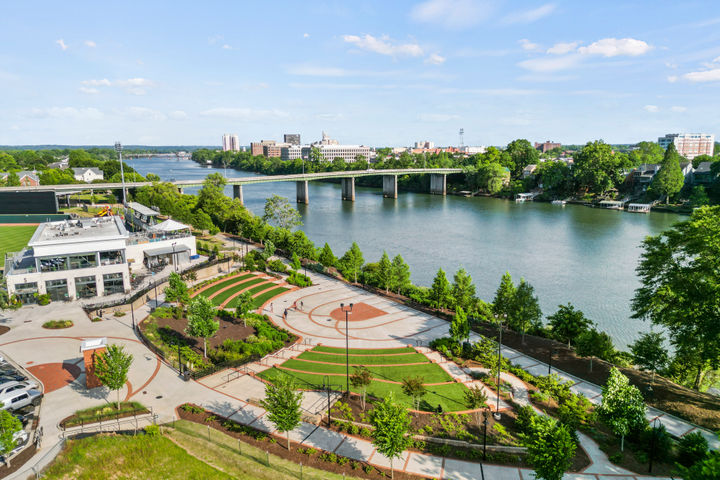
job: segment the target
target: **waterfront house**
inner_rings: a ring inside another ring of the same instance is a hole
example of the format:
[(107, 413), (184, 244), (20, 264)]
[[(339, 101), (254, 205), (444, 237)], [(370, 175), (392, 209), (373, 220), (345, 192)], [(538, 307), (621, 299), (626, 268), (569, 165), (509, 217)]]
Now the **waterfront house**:
[(707, 161), (705, 162), (701, 162), (692, 174), (693, 179), (692, 183), (695, 185), (708, 185), (712, 183), (717, 176), (717, 174), (713, 174), (711, 168), (712, 162)]

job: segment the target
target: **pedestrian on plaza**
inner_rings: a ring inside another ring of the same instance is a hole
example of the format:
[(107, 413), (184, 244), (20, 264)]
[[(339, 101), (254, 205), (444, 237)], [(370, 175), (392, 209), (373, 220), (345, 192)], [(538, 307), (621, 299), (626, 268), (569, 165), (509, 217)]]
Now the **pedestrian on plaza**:
[(300, 303), (300, 310), (303, 310), (304, 306), (304, 304), (302, 300)]
[(288, 311), (286, 308), (283, 315), (284, 319), (287, 319), (287, 315)]
[(274, 313), (273, 308), (273, 304), (271, 301), (270, 308), (270, 312), (273, 313)]

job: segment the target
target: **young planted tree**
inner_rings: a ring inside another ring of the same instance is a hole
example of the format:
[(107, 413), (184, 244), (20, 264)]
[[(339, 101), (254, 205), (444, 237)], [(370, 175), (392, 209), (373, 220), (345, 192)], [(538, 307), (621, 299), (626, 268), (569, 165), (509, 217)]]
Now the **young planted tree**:
[(207, 297), (200, 295), (191, 302), (188, 309), (188, 324), (185, 331), (188, 335), (203, 339), (204, 357), (207, 357), (207, 339), (213, 336), (219, 328), (219, 322), (215, 320), (215, 316), (216, 312), (214, 304)]
[(354, 373), (350, 377), (350, 381), (351, 385), (361, 391), (361, 407), (364, 412), (366, 405), (366, 393), (368, 388), (372, 381), (372, 375), (368, 368), (363, 366), (355, 367)]
[(522, 332), (522, 342), (525, 343), (525, 335), (528, 329), (539, 326), (542, 318), (542, 312), (540, 308), (538, 299), (534, 292), (534, 288), (522, 278), (516, 290), (511, 308), (511, 313), (508, 315), (509, 325), (513, 328)]
[(289, 452), (290, 446), (289, 432), (299, 426), (301, 421), (301, 404), (303, 395), (301, 391), (296, 391), (294, 384), (288, 378), (282, 378), (277, 380), (275, 384), (266, 384), (265, 389), (265, 398), (260, 402), (262, 407), (268, 411), (267, 418), (275, 425), (277, 430), (281, 432), (285, 432), (287, 436), (287, 447)]
[(378, 264), (377, 277), (380, 286), (385, 289), (387, 294), (391, 287), (394, 283), (392, 264), (386, 252), (383, 250), (383, 254)]
[(463, 308), (458, 306), (456, 309), (455, 315), (450, 325), (450, 335), (452, 339), (459, 343), (464, 340), (469, 338), (470, 332), (470, 326), (467, 315), (463, 309)]
[(262, 258), (266, 261), (270, 259), (269, 258), (273, 256), (275, 252), (275, 246), (273, 242), (269, 240), (265, 243), (263, 251), (261, 254)]
[(597, 357), (608, 361), (613, 358), (616, 352), (611, 338), (606, 332), (598, 332), (594, 327), (578, 335), (576, 342), (576, 352), (581, 356), (590, 358), (590, 363), (589, 370), (592, 372), (593, 357)]
[(0, 455), (5, 456), (17, 447), (17, 442), (14, 438), (16, 434), (22, 430), (22, 424), (20, 420), (6, 410), (0, 410)]
[(420, 375), (415, 377), (407, 377), (402, 380), (402, 389), (405, 394), (412, 398), (415, 409), (418, 410), (419, 408), (419, 402), (422, 397), (427, 393), (427, 391), (424, 385), (424, 380)]
[(119, 395), (121, 390), (127, 381), (127, 375), (130, 367), (133, 361), (133, 356), (125, 352), (123, 346), (115, 344), (110, 344), (105, 351), (95, 356), (95, 373), (99, 380), (112, 391), (117, 391), (117, 409), (120, 410), (120, 400)]
[(182, 305), (186, 305), (189, 301), (190, 297), (187, 285), (179, 274), (175, 272), (172, 272), (169, 277), (169, 284), (164, 291), (166, 300), (170, 302), (176, 302)]
[(296, 271), (298, 271), (302, 268), (302, 264), (300, 258), (296, 252), (293, 252), (291, 258), (291, 268)]
[(357, 283), (357, 276), (360, 272), (364, 264), (364, 259), (361, 251), (357, 243), (353, 242), (351, 247), (343, 256), (339, 261), (343, 275), (346, 277), (352, 276), (354, 283)]
[(455, 308), (463, 308), (467, 313), (472, 307), (476, 292), (475, 286), (472, 282), (472, 277), (462, 268), (454, 274), (451, 294), (453, 299)]
[(451, 295), (451, 289), (450, 284), (443, 269), (439, 269), (433, 281), (433, 283), (429, 291), (429, 298), (433, 307), (443, 309), (450, 305)]
[(473, 410), (477, 410), (475, 413), (476, 421), (479, 426), (480, 422), (480, 409), (484, 407), (488, 399), (487, 395), (481, 387), (477, 385), (469, 388), (465, 391), (464, 396), (465, 404), (467, 408)]
[(411, 420), (406, 408), (396, 402), (391, 391), (384, 401), (375, 407), (370, 413), (370, 422), (374, 428), (373, 437), (373, 444), (378, 451), (390, 459), (391, 478), (394, 478), (393, 462), (395, 458), (399, 458), (404, 450), (408, 448), (412, 442), (411, 437), (407, 435)]
[(513, 283), (511, 275), (507, 271), (503, 276), (500, 284), (496, 292), (493, 302), (493, 313), (498, 317), (505, 315), (509, 317), (512, 313), (515, 298), (516, 288)]
[(297, 209), (292, 206), (287, 198), (276, 195), (267, 199), (265, 204), (264, 213), (262, 219), (266, 222), (273, 224), (280, 228), (290, 230), (295, 227), (302, 225), (301, 217)]
[(560, 341), (566, 342), (570, 348), (572, 339), (577, 339), (579, 335), (589, 330), (594, 324), (592, 321), (586, 318), (582, 311), (576, 309), (572, 304), (568, 303), (567, 305), (559, 305), (557, 312), (547, 318), (552, 329), (552, 333), (553, 337)]
[(237, 296), (236, 314), (239, 318), (243, 320), (244, 326), (247, 326), (247, 321), (246, 323), (248, 313), (251, 311), (254, 301), (252, 294), (248, 291), (246, 291)]
[(532, 430), (529, 434), (524, 434), (524, 442), (527, 448), (527, 460), (535, 471), (535, 478), (545, 480), (561, 480), (565, 472), (570, 468), (576, 449), (576, 444), (570, 432), (566, 426), (547, 416), (539, 415), (534, 418)]
[(410, 275), (410, 268), (404, 260), (401, 255), (397, 254), (392, 261), (392, 268), (394, 283), (392, 287), (398, 294), (402, 294), (404, 292), (411, 286)]
[(332, 251), (328, 243), (325, 243), (319, 255), (318, 259), (321, 264), (326, 267), (331, 267), (336, 264), (337, 260)]
[(663, 344), (663, 338), (661, 334), (656, 332), (650, 332), (644, 334), (630, 346), (631, 351), (634, 363), (644, 370), (648, 370), (652, 371), (652, 378), (651, 382), (654, 383), (654, 378), (656, 371), (665, 367), (668, 363), (668, 353)]
[(645, 414), (646, 408), (642, 395), (636, 387), (629, 384), (629, 379), (614, 367), (610, 371), (610, 375), (607, 382), (602, 389), (602, 401), (597, 410), (601, 418), (616, 435), (621, 437), (621, 451), (624, 451), (624, 438), (631, 432), (641, 428), (646, 424)]

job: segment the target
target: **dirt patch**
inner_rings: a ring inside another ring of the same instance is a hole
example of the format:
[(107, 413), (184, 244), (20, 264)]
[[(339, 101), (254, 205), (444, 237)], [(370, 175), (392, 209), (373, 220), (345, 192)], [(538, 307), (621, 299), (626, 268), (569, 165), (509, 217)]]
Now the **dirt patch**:
[(10, 331), (10, 327), (4, 326), (5, 325), (1, 326), (0, 327), (0, 335), (2, 335)]
[(82, 372), (81, 368), (77, 365), (69, 363), (49, 363), (45, 364), (37, 365), (27, 367), (27, 370), (37, 378), (43, 384), (44, 390), (44, 395), (64, 387), (70, 384), (79, 377)]
[[(360, 321), (367, 320), (387, 314), (387, 312), (362, 302), (354, 303), (352, 311), (348, 316), (348, 321)], [(330, 317), (337, 321), (345, 321), (345, 313), (341, 308), (337, 308), (330, 312)]]
[[(216, 334), (212, 337), (208, 339), (208, 347), (216, 348), (223, 343), (226, 339), (239, 340), (243, 340), (255, 333), (255, 329), (250, 326), (245, 326), (241, 320), (235, 320), (215, 317), (215, 320), (219, 322), (219, 328)], [(203, 353), (203, 343), (202, 339), (188, 336), (185, 332), (187, 325), (187, 319), (161, 318), (156, 318), (158, 328), (167, 328), (171, 330), (173, 336), (186, 342), (195, 351), (202, 356)]]
[[(651, 384), (651, 374), (632, 369), (619, 367), (619, 370), (630, 379), (630, 383), (637, 386), (643, 393), (647, 404), (664, 411), (673, 414), (709, 429), (716, 430), (720, 429), (720, 399), (714, 396), (688, 389), (656, 375), (652, 389), (652, 394), (648, 394), (648, 388)], [(609, 372), (613, 365), (602, 360), (593, 359), (591, 372), (589, 358), (580, 357), (565, 344), (549, 339), (526, 334), (524, 345), (520, 333), (504, 330), (502, 343), (546, 363), (553, 348), (552, 366), (597, 385), (604, 385), (609, 376)], [(474, 329), (478, 332), (491, 338), (497, 337), (497, 326), (482, 325)]]

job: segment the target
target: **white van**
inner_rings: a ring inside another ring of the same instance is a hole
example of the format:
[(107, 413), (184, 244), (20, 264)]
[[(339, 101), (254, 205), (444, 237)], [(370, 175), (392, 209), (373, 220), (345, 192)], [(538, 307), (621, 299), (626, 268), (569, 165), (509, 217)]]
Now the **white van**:
[(29, 405), (37, 406), (41, 400), (43, 395), (40, 391), (33, 389), (27, 390), (18, 390), (10, 392), (4, 395), (0, 396), (0, 409), (5, 410), (7, 409), (12, 410), (16, 410)]
[(0, 398), (6, 394), (16, 391), (21, 390), (37, 389), (37, 384), (33, 382), (28, 382), (11, 381), (0, 384)]

